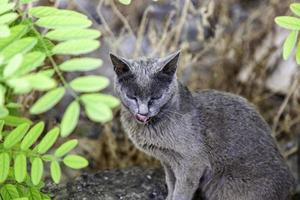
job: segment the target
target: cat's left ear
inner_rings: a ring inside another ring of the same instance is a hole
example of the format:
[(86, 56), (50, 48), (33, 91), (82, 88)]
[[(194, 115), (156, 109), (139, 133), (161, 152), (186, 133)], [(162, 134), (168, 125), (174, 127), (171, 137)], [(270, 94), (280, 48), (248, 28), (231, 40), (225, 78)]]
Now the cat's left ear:
[(119, 76), (126, 73), (130, 71), (129, 64), (129, 62), (123, 58), (119, 56), (115, 55), (111, 53), (110, 52), (110, 56), (114, 69), (115, 73), (116, 71), (117, 76)]
[(161, 70), (159, 71), (161, 72), (168, 75), (172, 75), (171, 76), (175, 74), (177, 68), (179, 56), (180, 56), (180, 50), (172, 54), (167, 56), (167, 57), (160, 59)]

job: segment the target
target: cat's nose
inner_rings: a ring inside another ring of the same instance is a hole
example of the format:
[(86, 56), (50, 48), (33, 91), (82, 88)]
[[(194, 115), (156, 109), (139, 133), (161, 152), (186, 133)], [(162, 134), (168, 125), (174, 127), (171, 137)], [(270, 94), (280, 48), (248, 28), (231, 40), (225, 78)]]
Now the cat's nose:
[(145, 116), (147, 116), (149, 111), (148, 108), (148, 106), (144, 104), (140, 104), (138, 114)]

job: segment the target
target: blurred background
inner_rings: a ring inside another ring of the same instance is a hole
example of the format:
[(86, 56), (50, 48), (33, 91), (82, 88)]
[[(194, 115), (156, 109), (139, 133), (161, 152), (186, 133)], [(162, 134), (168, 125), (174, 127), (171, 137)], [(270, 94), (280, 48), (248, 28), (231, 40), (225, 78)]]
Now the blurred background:
[[(112, 81), (115, 76), (107, 53), (112, 52), (128, 58), (147, 57), (160, 57), (181, 49), (181, 55), (178, 73), (178, 78), (192, 90), (197, 90), (210, 88), (234, 93), (244, 97), (254, 104), (269, 124), (273, 130), (273, 135), (277, 142), (295, 177), (299, 181), (300, 167), (298, 144), (300, 133), (299, 71), (294, 56), (284, 62), (282, 58), (282, 44), (288, 33), (274, 24), (274, 17), (281, 15), (290, 15), (289, 4), (296, 1), (286, 0), (154, 0), (132, 0), (131, 4), (127, 6), (113, 0), (40, 0), (39, 5), (51, 5), (61, 8), (76, 10), (87, 14), (94, 22), (93, 26), (101, 31), (101, 46), (92, 56), (101, 58), (104, 62), (103, 66), (97, 70), (89, 73), (105, 75)], [(151, 167), (159, 167), (159, 162), (135, 149), (124, 133), (119, 120), (119, 109), (115, 109), (113, 121), (102, 125), (91, 122), (82, 116), (78, 127), (71, 137), (79, 139), (81, 145), (76, 151), (86, 156), (90, 162), (90, 166), (86, 171), (91, 172), (105, 169), (128, 168), (134, 166)], [(60, 120), (69, 99), (67, 98), (42, 118), (47, 118), (50, 126)], [(74, 171), (64, 171), (65, 180), (74, 176)], [(104, 92), (113, 94), (113, 83)], [(70, 79), (76, 74), (70, 74)]]

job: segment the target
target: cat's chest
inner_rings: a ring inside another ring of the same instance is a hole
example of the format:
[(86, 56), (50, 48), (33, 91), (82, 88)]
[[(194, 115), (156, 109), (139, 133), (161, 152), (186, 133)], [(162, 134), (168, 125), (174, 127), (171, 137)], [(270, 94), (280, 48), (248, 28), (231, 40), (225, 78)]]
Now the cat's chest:
[(165, 152), (167, 148), (169, 150), (176, 150), (177, 147), (186, 144), (191, 142), (186, 140), (194, 140), (190, 137), (194, 134), (189, 133), (190, 127), (188, 127), (187, 123), (182, 120), (163, 120), (158, 123), (154, 124), (141, 125), (134, 121), (126, 114), (121, 116), (121, 120), (124, 128), (130, 138), (137, 147), (145, 151), (153, 152), (157, 153), (158, 152)]

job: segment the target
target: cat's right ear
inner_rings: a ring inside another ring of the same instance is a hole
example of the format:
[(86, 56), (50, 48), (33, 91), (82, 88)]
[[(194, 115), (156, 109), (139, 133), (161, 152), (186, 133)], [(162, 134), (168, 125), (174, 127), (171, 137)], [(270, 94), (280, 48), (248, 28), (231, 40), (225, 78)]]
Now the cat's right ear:
[(115, 55), (111, 53), (110, 52), (110, 56), (114, 69), (114, 70), (117, 75), (117, 76), (121, 76), (121, 75), (126, 73), (130, 71), (129, 65), (128, 61), (127, 61), (123, 58), (119, 56)]

